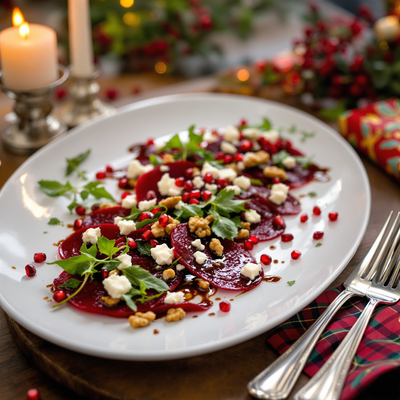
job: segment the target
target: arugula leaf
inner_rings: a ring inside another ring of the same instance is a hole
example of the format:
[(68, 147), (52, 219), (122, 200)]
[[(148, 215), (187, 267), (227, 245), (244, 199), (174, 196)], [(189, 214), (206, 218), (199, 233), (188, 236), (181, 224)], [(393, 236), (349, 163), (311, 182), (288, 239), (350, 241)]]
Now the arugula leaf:
[(76, 157), (71, 159), (66, 159), (67, 163), (66, 176), (68, 176), (75, 170), (81, 178), (85, 180), (87, 179), (83, 171), (82, 171), (77, 167), (84, 161), (85, 161), (90, 154), (91, 150), (90, 149), (85, 152), (80, 154)]
[(115, 259), (111, 260), (109, 260), (106, 264), (105, 263), (101, 269), (111, 271), (117, 269), (121, 262), (119, 260)]
[(290, 281), (287, 282), (288, 286), (290, 286), (290, 287), (294, 285), (296, 281), (294, 280)]
[(163, 162), (162, 158), (156, 155), (152, 154), (149, 157), (150, 163), (155, 167), (163, 164)]
[(176, 217), (182, 219), (188, 219), (191, 217), (200, 216), (198, 217), (203, 217), (204, 214), (200, 206), (195, 204), (191, 205), (187, 204), (189, 205), (182, 205), (182, 207), (180, 210), (176, 210), (175, 213)]
[(83, 187), (89, 192), (89, 193), (97, 199), (105, 198), (115, 202), (115, 200), (111, 194), (107, 192), (107, 190), (103, 187), (98, 187), (99, 184), (102, 184), (102, 182), (92, 182)]
[(228, 218), (222, 216), (217, 212), (213, 210), (210, 210), (210, 214), (214, 215), (214, 221), (211, 228), (214, 234), (223, 239), (228, 239), (233, 240), (238, 234), (238, 229), (236, 225), (235, 221)]
[(59, 287), (72, 288), (74, 289), (78, 287), (78, 286), (83, 282), (79, 280), (74, 278), (70, 278), (64, 283), (60, 285), (59, 286)]
[(132, 288), (128, 293), (124, 294), (122, 294), (121, 298), (126, 302), (127, 306), (136, 312), (137, 311), (137, 307), (135, 302), (133, 301), (132, 297), (141, 294), (139, 290)]
[(264, 186), (263, 182), (261, 180), (257, 179), (250, 179), (251, 184), (260, 186)]
[(158, 218), (153, 218), (155, 219), (146, 219), (142, 221), (138, 222), (135, 225), (137, 230), (138, 229), (139, 229), (151, 223), (157, 222), (158, 220)]
[(67, 192), (72, 190), (73, 188), (69, 182), (69, 181), (64, 185), (57, 181), (54, 181), (42, 180), (38, 182), (42, 191), (49, 196), (53, 197), (57, 197), (62, 195)]
[(270, 130), (272, 126), (270, 122), (267, 118), (263, 118), (263, 123), (259, 126), (257, 127), (261, 130), (268, 131)]
[(79, 204), (76, 202), (76, 198), (74, 197), (73, 201), (66, 207), (69, 209), (69, 210), (71, 214), (73, 209), (74, 210)]
[(62, 224), (62, 220), (61, 222), (58, 218), (51, 218), (48, 223), (48, 225), (60, 225)]
[(223, 164), (222, 166), (223, 161), (221, 160), (217, 160), (213, 161), (209, 161), (209, 164), (218, 169), (223, 169), (225, 168)]
[(189, 133), (189, 141), (186, 145), (186, 150), (191, 151), (189, 150), (196, 151), (199, 149), (200, 144), (203, 140), (204, 133), (197, 134), (194, 132), (195, 128), (195, 125), (193, 125), (188, 128)]
[(156, 290), (160, 292), (168, 291), (170, 289), (168, 285), (162, 280), (154, 276), (149, 272), (142, 268), (136, 265), (130, 267), (124, 268), (122, 272), (135, 287), (137, 280), (143, 283), (147, 289), (152, 289)]
[(309, 191), (308, 196), (312, 197), (316, 197), (317, 195), (317, 193), (315, 192), (310, 192)]
[(148, 242), (144, 242), (141, 240), (136, 240), (137, 248), (137, 249), (139, 252), (139, 253), (147, 256), (151, 256), (151, 251), (150, 251), (152, 247)]
[(58, 260), (47, 264), (51, 265), (53, 264), (57, 264), (67, 272), (72, 275), (82, 275), (83, 273), (88, 267), (93, 258), (86, 254), (75, 256), (68, 259), (62, 260)]

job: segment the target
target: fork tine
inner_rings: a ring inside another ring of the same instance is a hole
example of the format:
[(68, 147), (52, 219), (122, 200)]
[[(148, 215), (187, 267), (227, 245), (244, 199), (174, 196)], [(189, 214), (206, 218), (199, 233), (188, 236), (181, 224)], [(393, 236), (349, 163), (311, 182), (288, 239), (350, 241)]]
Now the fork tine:
[[(359, 277), (363, 275), (371, 264), (372, 260), (378, 249), (383, 239), (394, 211), (391, 211), (386, 221), (379, 234), (375, 240), (372, 246), (364, 258), (362, 262), (364, 264), (360, 269)], [(377, 258), (369, 270), (367, 274), (364, 279), (369, 280), (373, 278), (378, 267), (384, 254), (384, 253), (380, 252)], [(378, 259), (380, 255), (380, 259)]]
[[(397, 237), (396, 236), (398, 246), (392, 258), (392, 262), (394, 265), (397, 261), (397, 264), (388, 284), (388, 287), (392, 287), (393, 288), (395, 284), (395, 281), (398, 280), (398, 277), (400, 269), (400, 258), (399, 260), (400, 252), (400, 243), (399, 245), (400, 238), (399, 240), (400, 234), (400, 228), (399, 226), (399, 231)], [(398, 285), (398, 289), (400, 289), (400, 285)]]

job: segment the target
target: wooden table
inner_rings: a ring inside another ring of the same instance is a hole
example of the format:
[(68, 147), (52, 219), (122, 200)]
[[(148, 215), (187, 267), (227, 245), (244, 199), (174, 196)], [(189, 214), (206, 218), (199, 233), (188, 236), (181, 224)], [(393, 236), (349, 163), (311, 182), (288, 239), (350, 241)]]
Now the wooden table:
[[(44, 399), (122, 398), (113, 394), (111, 385), (106, 392), (101, 384), (105, 373), (104, 364), (109, 365), (110, 371), (122, 365), (140, 380), (146, 380), (149, 389), (138, 394), (125, 392), (125, 398), (164, 400), (171, 399), (177, 400), (182, 399), (236, 400), (250, 399), (246, 389), (247, 382), (275, 359), (276, 355), (264, 345), (264, 334), (242, 344), (209, 355), (171, 362), (153, 363), (135, 363), (108, 361), (82, 355), (71, 354), (76, 363), (72, 365), (66, 357), (60, 371), (56, 370), (61, 365), (53, 365), (42, 358), (37, 358), (37, 354), (65, 357), (66, 351), (31, 334), (11, 321), (11, 330), (20, 337), (19, 345), (35, 360), (26, 357), (14, 340), (7, 325), (5, 313), (0, 308), (0, 399), (5, 400), (24, 399), (27, 389), (35, 387), (39, 389)], [(370, 181), (372, 196), (372, 208), (368, 227), (360, 247), (348, 266), (330, 287), (334, 287), (343, 282), (371, 245), (390, 209), (400, 210), (400, 194), (399, 185), (388, 177), (363, 157), (361, 157)], [(212, 91), (217, 84), (213, 77), (177, 83), (180, 79), (147, 75), (138, 76), (123, 76), (116, 79), (99, 81), (103, 88), (111, 86), (119, 87), (124, 96), (129, 95), (129, 89), (138, 83), (147, 91), (134, 97), (125, 97), (115, 102), (117, 106), (133, 101), (156, 95), (191, 92)], [(367, 390), (359, 395), (356, 399), (400, 399), (399, 373), (395, 371), (382, 377)], [(27, 157), (11, 155), (0, 148), (0, 187)], [(0, 132), (7, 124), (3, 118), (11, 109), (12, 103), (4, 96), (0, 96)], [(56, 376), (59, 381), (81, 391), (81, 396), (57, 382), (41, 371), (37, 365), (47, 370), (50, 375)], [(155, 380), (154, 371), (170, 371), (165, 378)], [(270, 94), (269, 98), (294, 104), (294, 100), (282, 99), (279, 94)], [(302, 375), (295, 389), (299, 389), (309, 378)], [(186, 392), (178, 389), (192, 385), (196, 389)], [(89, 366), (94, 370), (92, 375), (82, 366)], [(115, 377), (115, 384), (123, 384), (125, 377), (121, 381)]]

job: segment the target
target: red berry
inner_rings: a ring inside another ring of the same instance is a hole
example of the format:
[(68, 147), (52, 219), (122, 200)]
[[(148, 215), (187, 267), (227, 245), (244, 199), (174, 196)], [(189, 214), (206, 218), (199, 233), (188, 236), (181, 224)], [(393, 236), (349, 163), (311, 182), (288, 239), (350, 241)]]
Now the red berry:
[(147, 241), (151, 239), (153, 235), (152, 234), (151, 230), (148, 230), (144, 232), (141, 236), (142, 240)]
[(81, 219), (76, 219), (74, 222), (74, 230), (79, 230), (82, 226), (83, 223)]
[(282, 229), (284, 226), (284, 222), (282, 218), (283, 217), (277, 216), (273, 219), (273, 224), (276, 230), (277, 229)]
[(41, 400), (41, 396), (39, 390), (35, 388), (31, 389), (29, 389), (26, 394), (26, 400)]
[(320, 231), (316, 231), (315, 233), (314, 231), (313, 238), (313, 239), (317, 240), (322, 239), (323, 235), (324, 237), (324, 232)]
[(188, 192), (186, 192), (182, 194), (182, 201), (186, 203), (190, 200), (190, 193)]
[(29, 264), (25, 266), (25, 271), (27, 276), (30, 277), (34, 277), (36, 274), (36, 270), (35, 266), (31, 265), (33, 264)]
[(321, 209), (317, 206), (316, 205), (313, 209), (313, 214), (317, 216), (319, 216), (321, 213)]
[(131, 194), (130, 192), (124, 192), (121, 196), (121, 200), (125, 199), (128, 195), (132, 195)]
[(99, 209), (100, 208), (100, 204), (98, 203), (96, 203), (92, 205), (91, 210), (91, 211), (95, 211)]
[(206, 173), (203, 179), (204, 179), (205, 183), (211, 184), (213, 181), (213, 175), (210, 173)]
[(59, 290), (55, 292), (53, 296), (53, 299), (58, 303), (65, 299), (66, 297), (66, 295), (64, 291), (63, 290)]
[(117, 98), (119, 93), (118, 94), (118, 90), (115, 88), (110, 88), (106, 90), (106, 95), (109, 100), (113, 100)]
[(301, 252), (297, 250), (294, 250), (293, 252), (292, 250), (291, 257), (294, 261), (295, 260), (299, 259), (301, 256)]
[(212, 196), (212, 192), (207, 190), (206, 190), (202, 193), (202, 197), (203, 201), (208, 201)]
[(224, 164), (228, 164), (232, 163), (234, 158), (233, 155), (231, 155), (227, 154), (226, 156), (225, 154), (224, 160)]
[(239, 148), (239, 151), (243, 153), (247, 152), (251, 150), (253, 146), (253, 143), (249, 140), (245, 139), (247, 140), (243, 140)]
[(86, 211), (86, 209), (85, 208), (81, 206), (77, 206), (75, 210), (77, 212), (75, 213), (81, 216), (85, 215)]
[(256, 236), (253, 235), (249, 237), (248, 240), (249, 240), (254, 244), (258, 244), (259, 242), (259, 238)]
[(227, 301), (222, 301), (219, 303), (219, 307), (222, 312), (229, 312), (231, 308), (231, 304)]
[(201, 196), (200, 190), (196, 189), (190, 192), (190, 198), (193, 199), (199, 199)]
[(308, 215), (306, 214), (302, 214), (300, 217), (300, 221), (303, 223), (305, 223), (308, 219)]
[(119, 188), (123, 189), (127, 187), (129, 184), (129, 182), (127, 178), (122, 178), (121, 180), (120, 178), (119, 185), (118, 183)]
[(60, 87), (56, 89), (55, 94), (55, 95), (58, 100), (62, 100), (67, 94), (67, 92), (65, 88), (61, 87)]
[(244, 119), (241, 119), (239, 127), (240, 125), (240, 127), (247, 126), (247, 120), (243, 118)]
[(148, 200), (148, 201), (153, 199), (157, 197), (156, 193), (154, 192), (156, 191), (150, 190), (146, 193), (146, 200)]
[(282, 234), (281, 238), (282, 242), (291, 242), (293, 239), (294, 238), (292, 234), (288, 233), (284, 233), (286, 234)]
[(193, 175), (193, 168), (188, 168), (187, 170), (186, 168), (185, 175), (185, 176), (187, 179), (191, 179)]
[(34, 262), (39, 263), (43, 263), (46, 259), (46, 254), (44, 253), (35, 253), (34, 256)]
[(103, 281), (105, 279), (109, 276), (109, 271), (104, 269), (101, 270), (102, 276)]
[(194, 198), (192, 198), (191, 200), (190, 198), (189, 204), (193, 204), (197, 205), (201, 203), (200, 202), (198, 199)]
[(182, 177), (180, 177), (175, 180), (175, 185), (179, 187), (184, 187), (185, 179)]
[(158, 221), (160, 226), (165, 227), (169, 224), (169, 216), (165, 214), (163, 214), (159, 217)]
[(150, 137), (147, 141), (147, 146), (151, 146), (154, 145), (154, 140), (151, 138)]
[(278, 184), (282, 182), (281, 181), (279, 178), (275, 177), (272, 179), (272, 181), (274, 184)]
[(359, 98), (363, 93), (363, 88), (359, 85), (355, 83), (349, 87), (349, 92), (352, 97)]
[(225, 156), (225, 153), (221, 152), (219, 152), (216, 157), (216, 160), (223, 160)]
[(261, 262), (265, 265), (270, 265), (272, 263), (272, 259), (269, 255), (265, 254), (262, 254), (260, 258)]
[(239, 153), (238, 153), (234, 156), (235, 162), (239, 162), (243, 161), (243, 155)]
[(150, 239), (150, 245), (154, 247), (158, 246), (160, 243), (155, 239)]
[(329, 213), (328, 216), (330, 220), (331, 222), (332, 220), (332, 222), (337, 220), (338, 216), (338, 213), (336, 212), (331, 212), (333, 213)]
[(106, 168), (106, 172), (109, 173), (113, 173), (114, 171), (113, 167), (109, 165), (107, 165)]
[(140, 222), (145, 220), (148, 219), (152, 219), (153, 217), (153, 213), (149, 212), (150, 211), (146, 211), (142, 213), (141, 213), (138, 218), (138, 219)]
[(254, 243), (250, 240), (249, 239), (244, 242), (244, 247), (247, 249), (245, 250), (249, 250), (249, 251), (253, 249), (254, 245)]
[(128, 238), (128, 245), (130, 249), (134, 249), (137, 248), (137, 244), (135, 240), (131, 238)]
[(228, 182), (224, 179), (221, 178), (217, 179), (217, 185), (221, 188), (225, 188), (228, 184)]
[(194, 186), (193, 182), (190, 180), (189, 180), (185, 182), (184, 186), (185, 190), (189, 192), (193, 190)]

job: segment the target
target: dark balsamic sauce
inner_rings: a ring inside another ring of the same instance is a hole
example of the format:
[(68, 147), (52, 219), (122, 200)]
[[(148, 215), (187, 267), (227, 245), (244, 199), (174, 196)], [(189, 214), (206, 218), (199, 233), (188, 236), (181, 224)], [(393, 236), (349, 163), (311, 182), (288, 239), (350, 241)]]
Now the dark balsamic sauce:
[(276, 283), (281, 281), (282, 279), (281, 277), (277, 276), (272, 276), (266, 275), (268, 276), (264, 276), (263, 281), (265, 282), (272, 283)]
[(328, 168), (321, 168), (318, 166), (314, 164), (311, 164), (308, 168), (309, 171), (313, 172), (313, 181), (322, 182), (322, 183), (327, 182), (330, 180), (330, 175), (329, 177), (328, 173), (330, 169)]

